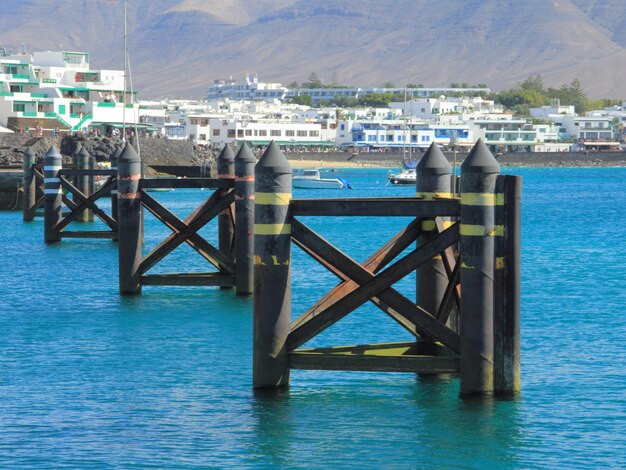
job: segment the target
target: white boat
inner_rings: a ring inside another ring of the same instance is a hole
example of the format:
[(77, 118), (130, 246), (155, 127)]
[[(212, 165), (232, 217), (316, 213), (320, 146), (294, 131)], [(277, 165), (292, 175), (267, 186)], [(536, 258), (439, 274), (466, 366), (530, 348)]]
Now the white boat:
[(319, 170), (315, 169), (304, 169), (293, 174), (292, 181), (293, 188), (322, 189), (350, 189), (350, 185), (346, 180), (338, 178), (321, 178)]
[(406, 169), (406, 168), (399, 173), (394, 174), (390, 174), (388, 177), (390, 183), (395, 185), (400, 184), (406, 185), (411, 184), (416, 185), (416, 170), (413, 168)]

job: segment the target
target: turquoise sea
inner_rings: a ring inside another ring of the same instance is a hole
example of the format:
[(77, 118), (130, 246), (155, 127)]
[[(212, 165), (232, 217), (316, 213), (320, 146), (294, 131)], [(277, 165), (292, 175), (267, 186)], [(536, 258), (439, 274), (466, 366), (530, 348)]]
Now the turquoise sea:
[[(460, 401), (456, 377), (423, 378), (410, 374), (293, 371), (290, 390), (276, 394), (254, 394), (251, 385), (252, 299), (236, 297), (231, 290), (145, 287), (142, 297), (120, 298), (117, 289), (117, 250), (112, 241), (66, 240), (51, 247), (43, 244), (43, 222), (22, 223), (20, 213), (0, 212), (2, 260), (0, 267), (0, 468), (357, 468), (626, 468), (626, 169), (518, 169), (505, 171), (523, 176), (522, 396), (514, 401)], [(408, 221), (400, 219), (312, 218), (305, 221), (356, 259), (364, 260)], [(312, 341), (314, 345), (336, 345), (408, 339), (404, 331), (375, 308), (366, 305)], [(333, 276), (295, 251), (293, 265), (293, 315), (301, 312), (336, 283)], [(413, 188), (385, 186), (385, 170), (339, 170), (356, 189), (335, 193), (296, 192), (295, 197), (411, 195)], [(210, 194), (194, 189), (155, 195), (181, 217)], [(163, 272), (203, 270), (203, 260), (183, 246), (156, 268)], [(169, 231), (148, 217), (145, 238), (146, 250), (156, 245)], [(395, 286), (412, 297), (415, 281), (409, 277)], [(214, 242), (216, 229), (212, 225), (202, 232)]]

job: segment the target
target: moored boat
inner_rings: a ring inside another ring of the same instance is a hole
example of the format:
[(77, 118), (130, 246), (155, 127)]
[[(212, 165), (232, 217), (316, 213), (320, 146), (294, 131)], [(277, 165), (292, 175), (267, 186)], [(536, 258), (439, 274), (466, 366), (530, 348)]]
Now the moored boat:
[(399, 173), (389, 174), (388, 177), (389, 182), (394, 185), (406, 185), (411, 184), (416, 185), (416, 170), (413, 168), (405, 168)]
[(351, 187), (349, 183), (344, 179), (340, 178), (321, 178), (319, 170), (315, 169), (304, 169), (293, 174), (292, 181), (293, 188), (318, 189), (350, 189)]

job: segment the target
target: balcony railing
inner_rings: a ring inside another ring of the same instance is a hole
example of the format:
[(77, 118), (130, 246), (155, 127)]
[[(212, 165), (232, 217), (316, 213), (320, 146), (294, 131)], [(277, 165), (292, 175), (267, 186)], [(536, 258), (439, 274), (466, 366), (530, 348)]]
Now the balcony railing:
[(12, 78), (15, 79), (29, 79), (29, 75), (27, 74), (12, 74)]

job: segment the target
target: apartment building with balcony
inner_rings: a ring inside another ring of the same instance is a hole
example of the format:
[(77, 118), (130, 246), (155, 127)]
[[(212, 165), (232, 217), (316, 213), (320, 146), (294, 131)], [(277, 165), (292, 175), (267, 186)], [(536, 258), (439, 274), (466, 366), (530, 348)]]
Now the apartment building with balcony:
[(117, 70), (90, 70), (90, 54), (83, 52), (56, 51), (58, 52), (35, 52), (31, 54), (0, 55), (0, 124), (16, 131), (39, 128), (46, 130), (58, 129), (71, 130), (100, 126), (119, 126), (123, 123), (133, 124), (138, 122), (138, 107), (134, 102), (132, 94), (124, 91), (124, 72)]

